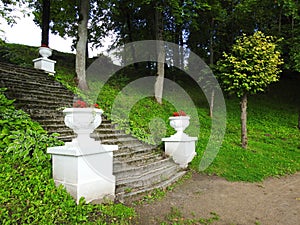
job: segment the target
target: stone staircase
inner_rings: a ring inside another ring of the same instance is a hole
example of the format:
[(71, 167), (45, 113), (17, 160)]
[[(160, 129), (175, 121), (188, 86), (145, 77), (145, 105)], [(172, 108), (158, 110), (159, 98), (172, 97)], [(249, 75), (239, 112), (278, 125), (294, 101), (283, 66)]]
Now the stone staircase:
[[(97, 140), (101, 140), (102, 144), (115, 144), (119, 146), (119, 150), (114, 153), (114, 174), (116, 177), (116, 193), (117, 199), (121, 199), (158, 188), (164, 188), (176, 181), (186, 173), (182, 169), (169, 158), (164, 156), (163, 151), (152, 146), (144, 143), (118, 129), (116, 124), (112, 124), (108, 119), (104, 118), (102, 123), (91, 136)], [(26, 68), (0, 62), (0, 87), (5, 87), (8, 89), (5, 94), (9, 99), (16, 99), (15, 106), (30, 114), (32, 119), (38, 122), (50, 133), (60, 133), (59, 139), (65, 141), (70, 141), (75, 135), (64, 123), (64, 119), (61, 108), (63, 107), (72, 106), (75, 95), (58, 82), (54, 80), (54, 77), (47, 74), (40, 70), (30, 68)]]

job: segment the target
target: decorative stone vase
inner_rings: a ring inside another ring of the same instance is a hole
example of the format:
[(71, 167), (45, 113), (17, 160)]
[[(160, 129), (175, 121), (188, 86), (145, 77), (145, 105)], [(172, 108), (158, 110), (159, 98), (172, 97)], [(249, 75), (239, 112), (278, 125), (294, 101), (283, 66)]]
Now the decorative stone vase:
[(64, 121), (66, 125), (67, 126), (73, 130), (77, 135), (77, 139), (87, 139), (85, 140), (91, 139), (90, 134), (101, 124), (102, 120), (101, 116), (103, 112), (101, 109), (93, 108), (67, 108), (63, 110), (63, 112), (65, 116)]
[(188, 127), (190, 122), (189, 123), (190, 117), (188, 116), (177, 116), (175, 117), (169, 117), (170, 122), (170, 126), (174, 128), (177, 132), (177, 133), (173, 135), (175, 136), (179, 136), (184, 134), (184, 130)]
[(40, 47), (39, 49), (39, 53), (43, 58), (47, 58), (51, 56), (52, 54), (52, 49), (51, 49), (47, 47)]
[(190, 163), (196, 154), (195, 147), (195, 143), (198, 139), (195, 137), (191, 137), (184, 133), (184, 130), (188, 127), (190, 122), (189, 123), (190, 117), (188, 116), (178, 116), (174, 117), (169, 117), (171, 127), (172, 127), (178, 132), (176, 133), (170, 137), (166, 138), (162, 138), (162, 141), (165, 142), (165, 154), (173, 158), (174, 162), (178, 164), (182, 168), (187, 168), (189, 161)]

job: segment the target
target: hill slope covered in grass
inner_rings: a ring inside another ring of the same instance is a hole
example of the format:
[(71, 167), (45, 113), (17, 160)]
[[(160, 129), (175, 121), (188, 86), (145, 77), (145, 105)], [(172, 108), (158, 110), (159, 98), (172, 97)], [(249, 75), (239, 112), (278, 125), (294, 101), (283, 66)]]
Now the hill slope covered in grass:
[[(286, 74), (279, 82), (271, 85), (268, 92), (249, 97), (248, 114), (248, 130), (249, 146), (247, 150), (240, 148), (240, 118), (239, 99), (234, 97), (226, 98), (227, 116), (227, 125), (225, 137), (221, 148), (216, 158), (212, 164), (205, 172), (222, 176), (230, 180), (259, 181), (267, 177), (293, 173), (300, 170), (299, 150), (300, 146), (300, 133), (297, 127), (299, 99), (300, 76)], [(150, 97), (146, 98), (132, 86), (129, 93), (124, 94), (123, 90), (131, 82), (138, 78), (155, 74), (155, 71), (144, 70), (142, 64), (137, 70), (132, 66), (119, 71), (99, 90), (91, 93), (109, 117), (117, 97), (123, 101), (118, 113), (121, 115), (129, 112), (128, 120), (113, 118), (126, 130), (144, 141), (157, 144), (160, 139), (151, 135), (151, 129), (149, 125), (154, 118), (160, 118), (159, 123), (163, 122), (166, 128), (166, 137), (175, 132), (168, 124), (168, 118), (176, 110), (170, 102), (165, 101), (163, 105), (159, 105)], [(191, 135), (198, 134), (193, 119), (199, 119), (200, 127), (199, 140), (197, 146), (197, 156), (191, 164), (191, 168), (197, 170), (210, 135), (211, 120), (208, 114), (208, 104), (203, 94), (196, 85), (186, 78), (182, 72), (174, 69), (168, 69), (165, 76), (177, 82), (190, 96), (194, 102), (197, 110), (198, 118), (192, 118), (190, 127), (186, 131)], [(70, 54), (56, 53), (52, 56), (57, 62), (57, 71), (56, 78), (74, 89), (74, 55)], [(4, 60), (1, 54), (8, 48), (18, 60), (11, 60), (8, 62), (19, 63), (21, 59), (26, 58), (26, 65), (31, 64), (30, 57), (23, 57), (28, 50), (28, 46), (17, 46), (21, 50), (15, 51), (16, 45), (7, 44), (0, 46), (0, 60)], [(190, 108), (184, 108), (186, 99), (181, 99), (175, 95), (176, 99), (188, 114)], [(99, 87), (99, 81), (90, 82), (91, 89)], [(132, 99), (139, 99), (139, 102), (131, 102)], [(37, 51), (34, 48), (29, 51)]]

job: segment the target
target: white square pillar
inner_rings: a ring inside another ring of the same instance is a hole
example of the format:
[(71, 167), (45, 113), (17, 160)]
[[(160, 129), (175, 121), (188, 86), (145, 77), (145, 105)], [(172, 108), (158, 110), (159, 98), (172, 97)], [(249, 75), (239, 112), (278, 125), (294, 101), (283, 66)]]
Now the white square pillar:
[(34, 66), (34, 68), (43, 70), (51, 74), (55, 74), (55, 70), (54, 69), (56, 61), (46, 58), (42, 57), (38, 58), (33, 60)]
[(74, 141), (63, 146), (53, 147), (47, 149), (47, 153), (52, 154), (53, 173), (53, 177), (56, 185), (63, 185), (71, 195), (75, 198), (78, 204), (80, 197), (84, 197), (87, 202), (92, 202), (90, 201), (106, 198), (113, 199), (115, 195), (115, 177), (113, 174), (113, 151), (118, 149), (118, 145), (101, 145), (100, 142), (95, 141), (92, 146), (90, 142), (89, 149), (81, 150), (77, 142)]
[(190, 163), (196, 154), (195, 147), (195, 143), (198, 139), (195, 137), (190, 137), (185, 134), (184, 133), (181, 137), (179, 136), (174, 135), (168, 138), (163, 138), (162, 141), (165, 142), (165, 154), (173, 158), (174, 162), (178, 164), (182, 168), (187, 168), (189, 161)]

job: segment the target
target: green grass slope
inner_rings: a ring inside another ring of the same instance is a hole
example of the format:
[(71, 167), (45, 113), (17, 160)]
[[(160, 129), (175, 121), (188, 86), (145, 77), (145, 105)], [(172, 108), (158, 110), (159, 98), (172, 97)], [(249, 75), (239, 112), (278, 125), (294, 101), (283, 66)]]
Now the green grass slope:
[[(300, 75), (291, 75), (287, 74), (277, 83), (270, 86), (267, 92), (249, 97), (248, 110), (248, 130), (249, 146), (247, 150), (240, 147), (240, 118), (239, 99), (234, 97), (226, 98), (227, 116), (227, 126), (224, 140), (219, 152), (213, 163), (205, 172), (222, 176), (230, 180), (259, 181), (267, 177), (294, 173), (300, 169), (299, 151), (300, 145), (300, 133), (297, 127), (298, 116)], [(159, 127), (163, 123), (161, 135), (170, 135), (174, 132), (168, 124), (168, 117), (172, 115), (175, 109), (171, 102), (164, 101), (162, 105), (157, 104), (152, 97), (144, 98), (142, 94), (133, 87), (126, 94), (122, 91), (131, 82), (138, 78), (155, 74), (155, 71), (145, 71), (141, 65), (138, 69), (128, 67), (118, 71), (100, 90), (96, 89), (102, 85), (100, 81), (90, 82), (91, 93), (90, 97), (96, 100), (109, 117), (117, 98), (122, 102), (114, 114), (114, 120), (120, 124), (122, 128), (144, 141), (157, 144), (161, 136), (155, 137), (151, 134), (151, 127), (155, 126)], [(179, 70), (167, 70), (166, 76), (170, 79), (176, 81), (191, 97), (195, 104), (197, 113), (191, 120), (191, 124), (187, 131), (191, 135), (196, 134), (200, 126), (199, 140), (197, 146), (197, 155), (191, 164), (191, 168), (197, 170), (210, 135), (211, 120), (208, 115), (208, 106), (207, 101), (199, 88), (184, 76)], [(56, 78), (74, 89), (74, 55), (60, 53), (56, 53), (52, 56), (58, 61)], [(0, 49), (0, 61), (3, 49), (11, 48), (15, 58), (23, 59), (24, 50), (16, 50), (16, 46), (4, 44)], [(189, 113), (189, 109), (185, 99), (178, 97), (175, 89), (174, 95), (181, 108)], [(130, 114), (125, 120), (117, 115)], [(17, 45), (18, 49), (29, 47)], [(195, 124), (196, 118), (201, 124)], [(19, 61), (9, 60), (15, 63)], [(140, 99), (136, 103), (134, 99)], [(31, 61), (27, 58), (26, 63)], [(157, 123), (151, 124), (153, 120)], [(34, 48), (29, 51), (36, 51)]]

